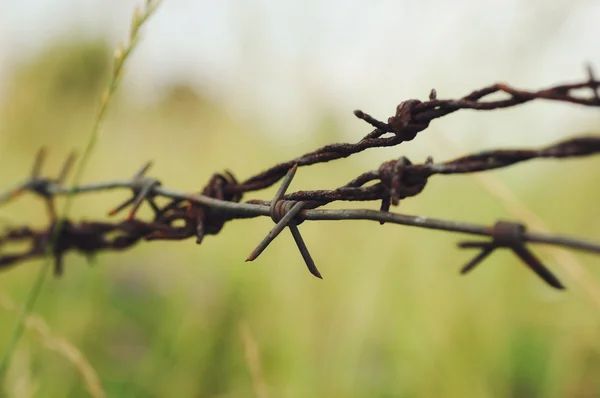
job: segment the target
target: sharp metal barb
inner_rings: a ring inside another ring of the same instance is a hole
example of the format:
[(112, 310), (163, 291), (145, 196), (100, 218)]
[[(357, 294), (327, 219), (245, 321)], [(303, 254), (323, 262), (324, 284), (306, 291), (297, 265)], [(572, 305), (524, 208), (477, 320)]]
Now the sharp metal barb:
[(492, 242), (476, 241), (464, 241), (466, 242), (461, 242), (457, 244), (461, 248), (484, 248), (492, 246), (494, 246)]
[(135, 202), (136, 197), (133, 197), (124, 202), (120, 205), (113, 209), (108, 212), (108, 215), (112, 216), (115, 215), (123, 210), (133, 203)]
[(586, 67), (587, 72), (590, 85), (590, 87), (592, 90), (594, 97), (597, 101), (600, 101), (599, 87), (598, 86), (593, 84), (595, 81), (595, 76), (594, 71), (591, 65), (589, 63)]
[(131, 205), (133, 205), (126, 219), (132, 220), (140, 207), (144, 200), (148, 201), (154, 212), (155, 216), (161, 213), (160, 209), (153, 200), (154, 194), (153, 190), (160, 185), (160, 182), (154, 179), (144, 177), (144, 175), (152, 165), (152, 161), (148, 161), (141, 169), (136, 172), (132, 181), (126, 185), (133, 190), (133, 197), (128, 200), (109, 212), (108, 215), (114, 215)]
[(495, 247), (488, 245), (489, 246), (484, 246), (478, 255), (476, 256), (470, 261), (461, 269), (460, 273), (464, 275), (471, 271), (472, 269), (478, 265), (494, 251)]
[[(391, 203), (391, 199), (389, 195), (383, 197), (382, 200), (380, 207), (380, 212), (389, 212), (390, 207)], [(385, 221), (379, 221), (380, 225), (384, 225)]]
[[(306, 204), (302, 201), (294, 204), (292, 208), (283, 215), (273, 228), (250, 255), (245, 261), (252, 261), (258, 257), (266, 248), (281, 232), (284, 228), (289, 227), (290, 230), (300, 252), (310, 272), (316, 277), (323, 279), (315, 264), (302, 237), (296, 224), (293, 220)], [(287, 190), (298, 168), (298, 164), (295, 164), (287, 173), (270, 204), (270, 210), (271, 216), (275, 222), (279, 216), (275, 214), (282, 209), (276, 207), (283, 204), (281, 201)]]
[(195, 230), (196, 236), (196, 242), (197, 244), (201, 244), (203, 240), (204, 236), (204, 227), (202, 222), (199, 222), (196, 227), (196, 232)]
[(555, 275), (547, 268), (546, 268), (536, 256), (524, 246), (517, 246), (512, 248), (513, 252), (534, 272), (543, 280), (549, 285), (555, 288), (560, 290), (564, 290), (565, 288)]
[[(297, 202), (290, 210), (279, 219), (274, 227), (252, 252), (246, 260), (246, 262), (255, 260), (266, 248), (285, 228), (290, 222), (303, 208), (305, 204), (304, 202)], [(270, 210), (273, 220), (276, 221), (274, 214), (276, 213), (276, 207), (285, 194), (291, 183), (296, 173), (299, 164), (294, 164), (288, 171), (282, 181), (275, 195), (270, 204)]]
[(148, 161), (134, 176), (134, 180), (135, 178), (139, 178), (141, 177), (149, 170), (153, 163), (152, 161)]
[(310, 273), (319, 279), (323, 279), (312, 258), (304, 241), (296, 224), (291, 222), (288, 226), (292, 234), (298, 248), (305, 262)]
[(41, 169), (43, 165), (45, 158), (46, 158), (47, 150), (44, 146), (42, 149), (41, 147), (36, 155), (30, 176), (31, 179), (36, 179), (40, 177), (41, 173)]
[(429, 100), (436, 100), (437, 98), (437, 92), (435, 88), (432, 88), (429, 95)]
[(370, 132), (369, 137), (372, 138), (376, 138), (380, 136), (386, 132), (391, 132), (391, 129), (389, 125), (376, 119), (370, 115), (360, 110), (355, 110), (354, 115), (358, 118), (363, 120), (379, 130), (379, 131)]
[(75, 152), (71, 152), (65, 162), (57, 180), (58, 184), (63, 184), (65, 181), (68, 174), (76, 159), (76, 154)]
[(156, 216), (157, 215), (161, 213), (161, 212), (160, 208), (158, 206), (155, 201), (152, 197), (148, 197), (147, 200), (150, 205), (152, 208)]
[(135, 198), (133, 202), (132, 209), (131, 209), (127, 218), (130, 220), (134, 218), (136, 213), (143, 201), (147, 198), (154, 186), (155, 185), (151, 182), (142, 186), (138, 194)]
[(56, 210), (54, 205), (54, 201), (52, 197), (46, 197), (45, 199), (46, 207), (48, 212), (49, 218), (52, 223), (57, 220), (57, 215)]
[(290, 185), (296, 173), (299, 164), (295, 164), (287, 173), (283, 179), (280, 186), (277, 191), (273, 199), (272, 203), (274, 203), (282, 199)]
[(6, 192), (0, 196), (0, 204), (3, 203), (9, 202), (9, 201), (18, 197), (27, 190), (27, 183), (23, 183), (25, 184), (21, 184), (15, 188), (7, 192)]

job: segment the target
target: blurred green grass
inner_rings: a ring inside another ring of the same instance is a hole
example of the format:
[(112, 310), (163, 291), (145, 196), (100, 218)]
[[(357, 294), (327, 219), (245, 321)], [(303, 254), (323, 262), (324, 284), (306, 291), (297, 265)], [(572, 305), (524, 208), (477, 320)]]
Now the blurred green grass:
[[(360, 221), (303, 223), (302, 232), (325, 278), (322, 282), (309, 275), (290, 236), (282, 234), (254, 264), (243, 261), (273, 224), (267, 218), (232, 222), (217, 237), (209, 236), (200, 247), (191, 242), (152, 242), (123, 253), (98, 255), (91, 267), (78, 255), (67, 256), (65, 277), (48, 280), (36, 308), (53, 330), (79, 348), (96, 370), (109, 397), (255, 397), (251, 369), (245, 358), (239, 325), (247, 325), (259, 349), (262, 374), (270, 397), (506, 397), (588, 397), (600, 395), (600, 312), (541, 247), (534, 248), (570, 288), (565, 294), (551, 291), (507, 253), (495, 256), (466, 278), (457, 276), (459, 268), (473, 253), (456, 250), (457, 235)], [(112, 106), (84, 181), (114, 179), (131, 175), (149, 158), (156, 162), (151, 174), (173, 188), (199, 191), (214, 172), (229, 168), (240, 178), (324, 144), (343, 139), (338, 127), (325, 115), (322, 125), (306, 135), (303, 142), (271, 142), (261, 126), (243, 125), (221, 105), (181, 84), (172, 87), (157, 104), (142, 106), (121, 93)], [(109, 65), (108, 51), (102, 43), (60, 44), (18, 68), (10, 80), (0, 115), (0, 187), (8, 188), (28, 174), (34, 152), (43, 144), (52, 150), (44, 172), (55, 172), (70, 149), (83, 147)], [(557, 162), (537, 162), (493, 173), (556, 231), (598, 239), (598, 158)], [(27, 334), (21, 343), (3, 392), (14, 397), (18, 387), (36, 397), (85, 397), (85, 384), (72, 364)], [(404, 201), (398, 211), (485, 223), (510, 216), (502, 204), (470, 177), (433, 177), (422, 196)], [(390, 157), (374, 154), (300, 170), (291, 189), (333, 188)], [(40, 262), (28, 262), (1, 274), (0, 287), (16, 301), (24, 300)], [(115, 192), (77, 198), (73, 218), (97, 219), (128, 193)], [(0, 208), (0, 218), (40, 226), (46, 222), (43, 206), (32, 197)], [(0, 310), (0, 350), (5, 346), (16, 315)], [(576, 255), (581, 262), (600, 284), (597, 257)], [(437, 159), (452, 157), (435, 149)], [(268, 199), (273, 189), (256, 196)]]

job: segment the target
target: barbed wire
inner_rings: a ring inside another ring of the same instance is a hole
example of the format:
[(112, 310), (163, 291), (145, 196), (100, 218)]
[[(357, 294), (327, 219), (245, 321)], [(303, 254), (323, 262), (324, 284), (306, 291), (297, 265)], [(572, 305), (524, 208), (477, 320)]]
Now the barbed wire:
[[(600, 107), (599, 82), (588, 68), (588, 80), (578, 83), (558, 85), (538, 91), (516, 89), (506, 84), (495, 84), (473, 92), (459, 99), (438, 100), (435, 90), (431, 91), (428, 101), (408, 100), (398, 105), (395, 114), (384, 123), (361, 111), (354, 111), (355, 115), (376, 128), (356, 143), (340, 143), (327, 145), (289, 161), (280, 163), (241, 182), (229, 171), (215, 174), (200, 193), (188, 193), (167, 188), (159, 181), (146, 175), (153, 163), (148, 162), (128, 180), (103, 182), (70, 187), (63, 186), (67, 175), (75, 160), (74, 152), (68, 157), (57, 178), (41, 177), (41, 170), (46, 154), (44, 147), (37, 153), (29, 179), (0, 196), (0, 204), (9, 201), (28, 191), (44, 199), (50, 222), (46, 228), (10, 227), (0, 236), (0, 249), (14, 242), (27, 242), (30, 246), (22, 252), (0, 254), (0, 270), (46, 255), (59, 222), (64, 221), (52, 248), (57, 276), (64, 272), (63, 259), (65, 252), (74, 251), (90, 256), (103, 251), (127, 250), (142, 241), (165, 240), (182, 240), (194, 237), (199, 244), (206, 235), (217, 235), (228, 221), (269, 215), (276, 225), (245, 261), (255, 260), (285, 228), (289, 228), (309, 271), (317, 278), (321, 276), (297, 227), (306, 220), (369, 220), (487, 237), (491, 239), (474, 242), (459, 242), (459, 248), (478, 248), (481, 252), (461, 270), (465, 274), (498, 248), (509, 249), (526, 265), (553, 288), (564, 289), (563, 285), (526, 246), (527, 243), (549, 244), (600, 254), (600, 244), (566, 236), (542, 234), (528, 231), (524, 224), (500, 220), (491, 226), (389, 212), (391, 206), (398, 206), (401, 200), (419, 195), (425, 188), (430, 176), (472, 173), (502, 168), (533, 159), (583, 157), (600, 153), (600, 136), (591, 136), (571, 138), (540, 149), (509, 149), (485, 151), (438, 163), (429, 158), (423, 164), (414, 164), (405, 157), (385, 162), (376, 170), (363, 173), (346, 184), (334, 190), (306, 190), (285, 194), (298, 168), (345, 158), (368, 149), (394, 146), (413, 139), (435, 119), (462, 109), (484, 111), (511, 107), (535, 100), (549, 100), (587, 106)], [(130, 189), (132, 197), (108, 212), (111, 217), (128, 208), (128, 215), (119, 222), (57, 220), (54, 202), (55, 196), (98, 192), (112, 189)], [(319, 208), (335, 201), (381, 201), (380, 210), (352, 209), (333, 210)], [(281, 180), (281, 184), (273, 200), (242, 200), (245, 194), (268, 188)], [(143, 220), (136, 217), (138, 209), (146, 201), (154, 213), (153, 220)], [(503, 92), (508, 98), (484, 101), (487, 96)], [(161, 208), (154, 200), (160, 196), (171, 200)], [(576, 96), (575, 91), (587, 90), (590, 96)]]

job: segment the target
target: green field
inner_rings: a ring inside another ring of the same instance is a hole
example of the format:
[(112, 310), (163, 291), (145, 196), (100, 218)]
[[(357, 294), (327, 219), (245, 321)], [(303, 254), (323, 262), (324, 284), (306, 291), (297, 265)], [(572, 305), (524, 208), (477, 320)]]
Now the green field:
[[(474, 253), (455, 248), (463, 236), (364, 221), (304, 222), (300, 229), (325, 280), (314, 279), (307, 271), (289, 233), (283, 233), (253, 264), (243, 261), (273, 225), (268, 218), (229, 222), (218, 236), (208, 236), (200, 246), (190, 241), (141, 243), (130, 251), (98, 255), (90, 266), (79, 254), (67, 255), (65, 276), (48, 279), (34, 310), (48, 326), (51, 333), (77, 348), (91, 365), (107, 397), (600, 397), (600, 259), (590, 255), (556, 256), (544, 246), (532, 247), (569, 288), (565, 293), (549, 289), (509, 253), (496, 254), (466, 278), (457, 271)], [(166, 91), (161, 101), (150, 105), (138, 104), (123, 91), (117, 94), (83, 180), (87, 182), (130, 177), (147, 159), (156, 161), (151, 174), (173, 189), (200, 191), (212, 174), (227, 168), (242, 179), (273, 164), (339, 140), (356, 140), (343, 132), (330, 114), (299, 142), (268, 139), (272, 132), (259, 125), (242, 125), (224, 105), (181, 84)], [(7, 189), (27, 176), (37, 149), (45, 144), (50, 151), (45, 173), (55, 173), (70, 150), (84, 147), (109, 70), (110, 50), (100, 43), (56, 46), (16, 69), (10, 79), (0, 113), (0, 188)], [(554, 231), (600, 240), (599, 159), (534, 162), (490, 173)], [(83, 397), (88, 395), (82, 371), (46, 338), (29, 327), (18, 347), (1, 390), (8, 397)], [(403, 201), (397, 211), (488, 224), (512, 216), (515, 208), (470, 176), (432, 177), (423, 195)], [(422, 162), (426, 149), (440, 161), (456, 156), (423, 137), (423, 146), (389, 149), (300, 170), (290, 189), (332, 189), (387, 160), (409, 153)], [(5, 349), (17, 317), (6, 299), (23, 304), (42, 260), (22, 263), (0, 274), (0, 350)], [(2, 223), (46, 226), (47, 219), (42, 201), (29, 196), (0, 208)], [(129, 196), (128, 191), (77, 196), (72, 214), (73, 219), (104, 219), (108, 210)], [(594, 130), (575, 123), (573, 134)], [(256, 196), (266, 200), (275, 192), (273, 188)], [(144, 206), (141, 217), (151, 215)], [(586, 273), (574, 278), (580, 268)]]

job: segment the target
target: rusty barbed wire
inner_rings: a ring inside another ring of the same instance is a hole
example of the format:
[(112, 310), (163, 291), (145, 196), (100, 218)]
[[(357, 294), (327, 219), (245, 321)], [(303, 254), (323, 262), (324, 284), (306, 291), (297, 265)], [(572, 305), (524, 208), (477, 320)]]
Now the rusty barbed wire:
[[(389, 201), (396, 206), (401, 199), (419, 194), (424, 188), (429, 177), (438, 174), (442, 175), (463, 174), (485, 171), (506, 167), (532, 159), (582, 157), (600, 153), (600, 137), (587, 136), (571, 138), (540, 149), (511, 149), (486, 151), (435, 164), (430, 156), (424, 164), (413, 164), (405, 157), (383, 163), (378, 170), (365, 172), (347, 184), (334, 190), (303, 191), (286, 195), (283, 199), (292, 200), (313, 201), (321, 205), (335, 201), (351, 200), (356, 201), (368, 201), (380, 199)], [(379, 179), (380, 183), (364, 188), (363, 185)]]
[[(416, 99), (412, 99), (402, 102), (397, 106), (395, 115), (389, 118), (387, 123), (382, 122), (360, 110), (354, 111), (355, 116), (376, 128), (355, 144), (343, 143), (327, 145), (289, 161), (278, 164), (246, 180), (237, 186), (229, 188), (241, 192), (248, 192), (263, 189), (274, 184), (281, 179), (293, 165), (297, 163), (300, 167), (344, 158), (371, 148), (395, 146), (415, 138), (418, 133), (426, 129), (433, 120), (462, 109), (486, 111), (511, 107), (535, 100), (547, 100), (570, 103), (586, 106), (600, 107), (600, 99), (598, 93), (600, 82), (594, 76), (592, 69), (588, 66), (588, 79), (582, 82), (560, 85), (536, 91), (521, 90), (502, 83), (498, 83), (473, 92), (459, 99), (438, 100), (436, 89), (431, 90), (428, 101), (422, 102)], [(481, 101), (495, 93), (504, 93), (510, 98), (502, 100)], [(590, 98), (576, 96), (572, 93), (578, 90), (585, 90), (592, 93)], [(392, 137), (382, 137), (387, 133), (391, 133)]]
[[(286, 162), (280, 163), (241, 182), (229, 171), (215, 174), (200, 193), (187, 193), (165, 188), (160, 181), (146, 176), (151, 164), (147, 163), (128, 180), (97, 183), (67, 188), (63, 182), (75, 159), (73, 153), (69, 156), (58, 178), (40, 178), (40, 169), (46, 152), (43, 148), (35, 159), (32, 173), (27, 180), (0, 197), (0, 203), (13, 199), (23, 192), (30, 192), (42, 198), (46, 204), (50, 222), (46, 228), (10, 227), (0, 237), (0, 269), (6, 269), (25, 261), (45, 256), (50, 245), (55, 259), (55, 273), (58, 277), (63, 271), (63, 255), (71, 250), (88, 256), (104, 251), (129, 249), (142, 241), (165, 240), (182, 240), (194, 237), (199, 245), (206, 235), (217, 235), (228, 221), (268, 215), (275, 223), (274, 228), (245, 261), (254, 261), (285, 228), (289, 228), (309, 271), (318, 278), (322, 278), (297, 227), (306, 220), (368, 220), (489, 237), (491, 241), (461, 242), (459, 248), (480, 248), (481, 252), (463, 268), (462, 273), (466, 273), (497, 249), (508, 248), (543, 280), (554, 288), (563, 289), (563, 285), (524, 244), (529, 243), (550, 244), (600, 254), (600, 244), (558, 235), (545, 235), (527, 231), (526, 226), (518, 222), (499, 221), (492, 226), (414, 216), (390, 212), (390, 206), (398, 206), (401, 200), (419, 195), (425, 188), (430, 176), (472, 173), (502, 168), (533, 159), (582, 157), (600, 153), (600, 136), (592, 136), (571, 138), (540, 149), (510, 149), (485, 151), (438, 163), (429, 158), (423, 164), (414, 164), (405, 157), (385, 162), (376, 170), (363, 173), (346, 184), (333, 190), (305, 190), (285, 194), (298, 168), (344, 158), (371, 148), (394, 146), (413, 139), (434, 120), (461, 109), (490, 110), (515, 106), (538, 99), (600, 107), (599, 84), (590, 70), (588, 79), (584, 82), (560, 85), (537, 91), (520, 90), (504, 84), (495, 84), (473, 92), (457, 100), (438, 100), (434, 89), (426, 102), (413, 99), (402, 102), (386, 124), (361, 111), (355, 111), (356, 116), (376, 128), (355, 144), (341, 143), (328, 145)], [(118, 222), (76, 222), (65, 219), (53, 244), (52, 239), (57, 223), (53, 200), (55, 196), (103, 191), (113, 189), (130, 189), (134, 196), (108, 212), (112, 216), (130, 206), (127, 218)], [(336, 201), (381, 201), (380, 211), (355, 209), (331, 210), (318, 208)], [(242, 201), (244, 194), (270, 187), (284, 177), (281, 185), (272, 201), (252, 200)], [(146, 221), (136, 218), (137, 210), (144, 201), (148, 202), (154, 213), (153, 220)], [(27, 250), (15, 253), (3, 253), (2, 247), (17, 242), (29, 243)], [(486, 97), (501, 92), (509, 98), (483, 101)], [(171, 199), (162, 208), (154, 200), (160, 197)], [(588, 90), (590, 97), (574, 96), (576, 90)]]

